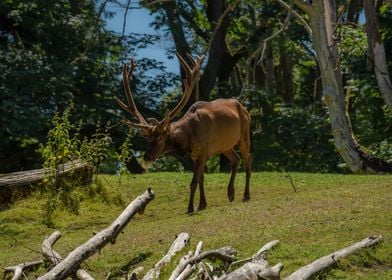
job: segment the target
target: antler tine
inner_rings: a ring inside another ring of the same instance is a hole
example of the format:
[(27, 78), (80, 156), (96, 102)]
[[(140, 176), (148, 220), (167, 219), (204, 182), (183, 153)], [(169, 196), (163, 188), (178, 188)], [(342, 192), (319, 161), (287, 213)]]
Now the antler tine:
[[(178, 57), (181, 65), (184, 69), (186, 73), (186, 77), (184, 80), (184, 86), (183, 95), (180, 101), (174, 109), (168, 114), (169, 120), (171, 120), (177, 113), (181, 111), (188, 101), (191, 95), (199, 74), (201, 65), (205, 57), (205, 55), (201, 55), (196, 61), (189, 55), (188, 56), (192, 62), (192, 69), (182, 56), (178, 53), (177, 52), (177, 57)], [(164, 118), (164, 120), (162, 122), (166, 120)]]
[[(192, 71), (189, 65), (181, 55), (177, 52), (176, 54), (179, 60), (181, 67), (184, 69), (185, 73), (186, 80), (189, 80), (192, 75)], [(192, 61), (193, 63), (193, 59), (188, 53), (187, 55), (189, 59), (190, 57), (190, 61)]]
[(132, 121), (126, 120), (123, 122), (127, 124), (127, 125), (138, 128), (150, 128), (151, 126), (146, 122), (144, 118), (137, 109), (137, 108), (133, 99), (129, 81), (132, 77), (132, 74), (136, 66), (135, 60), (131, 60), (130, 66), (131, 64), (131, 66), (129, 70), (126, 64), (123, 65), (123, 71), (122, 69), (123, 79), (123, 84), (125, 93), (127, 100), (128, 105), (127, 105), (122, 101), (119, 98), (115, 97), (115, 100), (117, 103), (123, 110), (128, 112), (138, 119), (140, 122), (140, 124), (136, 124), (131, 122)]
[(133, 59), (131, 59), (130, 62), (130, 66), (131, 66), (129, 70), (129, 72), (127, 69), (127, 73), (128, 81), (131, 82), (132, 80), (132, 76), (133, 72), (137, 65), (135, 60)]

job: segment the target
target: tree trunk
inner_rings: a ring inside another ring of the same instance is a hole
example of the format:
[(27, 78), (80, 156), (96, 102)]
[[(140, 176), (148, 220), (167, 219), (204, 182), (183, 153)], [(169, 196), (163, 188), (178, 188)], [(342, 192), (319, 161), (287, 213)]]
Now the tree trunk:
[[(228, 27), (229, 27), (230, 21), (227, 15), (223, 20), (215, 34), (216, 35), (212, 38), (211, 47), (208, 54), (208, 61), (203, 74), (200, 79), (199, 85), (200, 99), (203, 100), (208, 100), (210, 93), (214, 86), (219, 73), (221, 70), (223, 58), (225, 53), (228, 52), (225, 40)], [(226, 5), (225, 0), (208, 0), (206, 10), (207, 16), (212, 28), (211, 32), (213, 32), (217, 26), (218, 21), (225, 11)]]
[(293, 78), (292, 69), (293, 67), (291, 58), (288, 52), (281, 45), (279, 48), (279, 66), (275, 68), (277, 68), (277, 75), (276, 79), (278, 80), (276, 84), (277, 93), (283, 100), (286, 105), (292, 105), (294, 99), (293, 82)]
[(336, 20), (335, 0), (313, 1), (311, 5), (305, 4), (301, 0), (296, 0), (295, 3), (308, 13), (312, 30), (312, 36), (313, 44), (320, 69), (323, 88), (323, 94), (324, 100), (328, 108), (332, 130), (337, 150), (351, 171), (355, 173), (366, 172), (372, 173), (379, 172), (392, 172), (392, 166), (385, 162), (372, 157), (360, 149), (354, 137), (350, 121), (347, 115), (344, 97), (344, 93), (341, 70), (340, 70), (338, 49), (336, 43), (333, 38), (334, 24)]
[(392, 112), (392, 84), (390, 78), (388, 69), (384, 44), (383, 44), (379, 30), (379, 25), (377, 12), (373, 0), (363, 0), (364, 7), (366, 18), (366, 29), (368, 41), (368, 66), (370, 69), (374, 69), (375, 74), (379, 90), (385, 102)]

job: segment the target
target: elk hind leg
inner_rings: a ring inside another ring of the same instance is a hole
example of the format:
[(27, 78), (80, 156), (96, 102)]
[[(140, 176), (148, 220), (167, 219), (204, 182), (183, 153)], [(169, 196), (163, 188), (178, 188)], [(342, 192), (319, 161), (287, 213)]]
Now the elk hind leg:
[(251, 171), (251, 162), (249, 150), (250, 146), (250, 141), (249, 137), (246, 137), (246, 139), (242, 141), (240, 141), (239, 146), (242, 158), (244, 162), (244, 165), (246, 173), (246, 181), (243, 199), (244, 202), (250, 200), (250, 192), (249, 187), (250, 183)]
[(204, 172), (203, 172), (200, 179), (199, 184), (199, 188), (200, 194), (198, 210), (202, 210), (206, 208), (207, 204), (205, 195), (204, 190)]
[(234, 200), (235, 194), (234, 183), (237, 171), (238, 170), (239, 158), (238, 154), (232, 149), (223, 153), (230, 161), (231, 163), (231, 174), (229, 184), (227, 190), (227, 195), (230, 202), (231, 202)]

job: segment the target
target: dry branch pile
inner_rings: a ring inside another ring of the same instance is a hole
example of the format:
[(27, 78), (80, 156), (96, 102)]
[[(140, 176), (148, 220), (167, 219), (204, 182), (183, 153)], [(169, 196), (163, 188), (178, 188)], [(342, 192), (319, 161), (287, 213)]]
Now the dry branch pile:
[[(171, 273), (169, 280), (201, 279), (220, 280), (275, 280), (282, 279), (280, 275), (283, 265), (279, 263), (271, 267), (267, 260), (268, 251), (280, 243), (276, 239), (266, 244), (251, 257), (243, 260), (235, 260), (236, 251), (228, 246), (214, 250), (202, 251), (203, 244), (200, 240), (194, 251), (190, 251), (181, 258), (178, 264)], [(63, 258), (53, 249), (54, 244), (60, 237), (60, 232), (56, 231), (42, 242), (42, 254), (52, 265), (51, 269), (37, 279), (63, 279), (70, 277), (86, 280), (95, 279), (80, 267), (84, 261), (109, 243), (114, 244), (117, 236), (137, 212), (142, 214), (146, 206), (154, 197), (153, 190), (149, 189), (144, 193), (131, 202), (115, 221), (108, 227), (95, 235), (89, 240), (72, 251), (67, 257)], [(382, 240), (382, 236), (371, 236), (350, 246), (337, 251), (300, 268), (285, 279), (290, 280), (310, 279), (316, 274), (337, 262), (338, 260), (366, 247), (373, 246)], [(175, 255), (189, 245), (190, 237), (188, 233), (180, 233), (173, 242), (166, 255), (160, 260), (143, 276), (143, 268), (139, 267), (125, 275), (123, 279), (140, 280), (147, 280), (160, 279), (161, 271), (171, 260)], [(13, 280), (22, 278), (25, 271), (33, 267), (41, 265), (44, 261), (39, 260), (4, 268), (4, 270), (13, 274)], [(224, 265), (217, 268), (211, 264), (210, 259), (219, 259)]]

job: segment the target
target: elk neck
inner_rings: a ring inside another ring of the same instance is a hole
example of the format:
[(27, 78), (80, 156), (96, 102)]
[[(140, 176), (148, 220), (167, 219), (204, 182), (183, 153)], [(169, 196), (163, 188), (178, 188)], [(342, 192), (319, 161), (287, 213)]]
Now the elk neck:
[(183, 156), (191, 152), (191, 149), (192, 129), (189, 122), (183, 119), (177, 121), (170, 124), (170, 132), (168, 140), (166, 143), (166, 147), (165, 149), (168, 154)]

